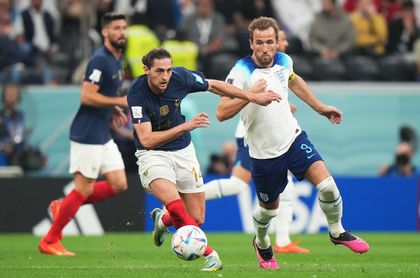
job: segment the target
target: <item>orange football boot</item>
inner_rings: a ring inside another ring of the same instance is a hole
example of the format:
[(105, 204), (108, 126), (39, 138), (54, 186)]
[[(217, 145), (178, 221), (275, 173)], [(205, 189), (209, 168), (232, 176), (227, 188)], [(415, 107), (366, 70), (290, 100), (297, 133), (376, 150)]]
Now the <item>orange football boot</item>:
[(62, 242), (58, 241), (54, 243), (48, 243), (43, 240), (45, 239), (41, 239), (40, 244), (39, 242), (38, 248), (40, 251), (40, 252), (51, 255), (64, 256), (75, 256), (76, 254), (65, 249), (65, 247), (60, 243)]
[(289, 254), (296, 253), (307, 254), (311, 252), (309, 249), (301, 248), (303, 247), (298, 246), (296, 242), (292, 242), (285, 246), (278, 246), (277, 244), (275, 245), (274, 252), (278, 253)]

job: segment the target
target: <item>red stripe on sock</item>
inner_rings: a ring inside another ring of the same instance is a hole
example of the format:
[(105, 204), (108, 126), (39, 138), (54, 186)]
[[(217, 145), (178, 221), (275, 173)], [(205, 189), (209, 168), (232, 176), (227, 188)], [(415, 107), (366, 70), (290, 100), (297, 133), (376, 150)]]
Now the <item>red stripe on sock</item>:
[(83, 205), (87, 198), (82, 194), (74, 189), (63, 199), (61, 204), (59, 212), (54, 221), (48, 233), (44, 238), (44, 241), (51, 243), (55, 243), (60, 239), (60, 235), (64, 227), (71, 221), (81, 205)]
[(86, 199), (85, 203), (97, 203), (105, 200), (115, 196), (116, 195), (117, 195), (107, 181), (99, 181), (101, 182), (96, 182), (94, 188), (93, 193)]
[(177, 199), (167, 204), (166, 207), (172, 219), (174, 225), (176, 229), (186, 225), (191, 225), (198, 226), (196, 222), (188, 213), (182, 200), (181, 199)]

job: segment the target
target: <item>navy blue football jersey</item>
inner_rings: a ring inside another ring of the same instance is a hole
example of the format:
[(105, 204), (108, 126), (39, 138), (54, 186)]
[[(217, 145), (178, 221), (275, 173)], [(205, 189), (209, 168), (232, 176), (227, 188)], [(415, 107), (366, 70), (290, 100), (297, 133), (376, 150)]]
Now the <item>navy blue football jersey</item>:
[[(152, 92), (148, 84), (147, 75), (143, 75), (134, 80), (128, 92), (128, 102), (130, 109), (133, 124), (147, 122), (151, 122), (152, 127), (152, 131), (162, 131), (170, 129), (185, 122), (185, 118), (181, 112), (181, 102), (189, 93), (206, 91), (209, 85), (202, 73), (188, 70), (182, 67), (173, 67), (172, 75), (165, 93), (158, 96)], [(171, 151), (183, 149), (191, 143), (191, 134), (187, 132), (172, 141), (155, 149), (158, 150)], [(144, 149), (136, 133), (134, 131), (135, 145), (138, 150)]]
[[(81, 143), (88, 144), (104, 144), (110, 140), (111, 136), (109, 126), (112, 115), (115, 108), (113, 106), (101, 107), (97, 107), (81, 104), (78, 111), (73, 120), (70, 131), (70, 140)], [(97, 84), (99, 87), (99, 93), (109, 97), (116, 97), (123, 81), (123, 74), (121, 62), (121, 57), (118, 61), (109, 50), (103, 46), (96, 51), (92, 56), (87, 66), (84, 79), (85, 81)]]

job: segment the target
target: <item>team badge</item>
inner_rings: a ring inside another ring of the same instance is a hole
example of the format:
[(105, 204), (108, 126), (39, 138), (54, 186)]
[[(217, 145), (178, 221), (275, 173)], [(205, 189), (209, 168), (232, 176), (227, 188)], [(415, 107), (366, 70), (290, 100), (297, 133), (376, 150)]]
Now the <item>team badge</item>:
[(161, 116), (165, 116), (168, 115), (169, 111), (169, 109), (168, 105), (165, 105), (159, 108), (161, 109), (159, 111)]
[(284, 69), (277, 71), (276, 74), (280, 82), (282, 82), (282, 83), (286, 81), (286, 75), (284, 71), (282, 70)]
[(144, 173), (143, 171), (143, 174), (146, 178), (148, 175), (148, 171), (147, 169)]

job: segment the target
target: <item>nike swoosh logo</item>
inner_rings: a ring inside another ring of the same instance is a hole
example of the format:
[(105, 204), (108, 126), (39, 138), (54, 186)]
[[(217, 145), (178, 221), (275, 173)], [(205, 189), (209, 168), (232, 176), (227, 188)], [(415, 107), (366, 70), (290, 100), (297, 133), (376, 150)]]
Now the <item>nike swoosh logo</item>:
[(307, 156), (307, 160), (308, 159), (312, 158), (315, 154), (316, 153), (313, 154), (309, 156)]

